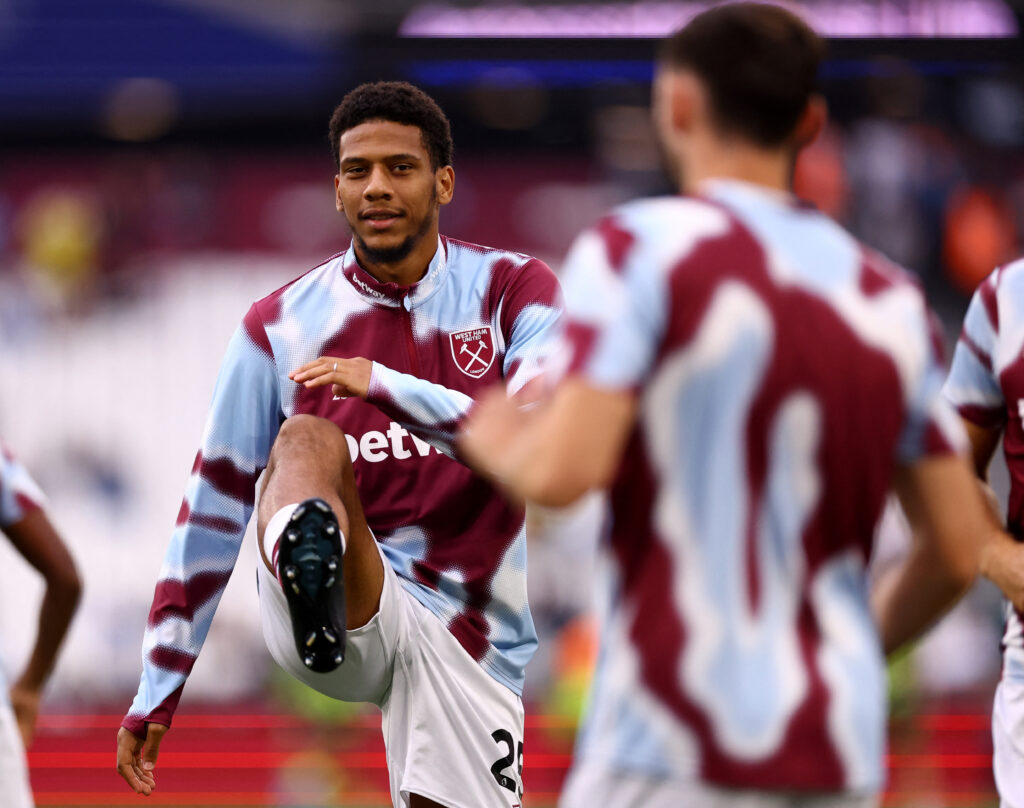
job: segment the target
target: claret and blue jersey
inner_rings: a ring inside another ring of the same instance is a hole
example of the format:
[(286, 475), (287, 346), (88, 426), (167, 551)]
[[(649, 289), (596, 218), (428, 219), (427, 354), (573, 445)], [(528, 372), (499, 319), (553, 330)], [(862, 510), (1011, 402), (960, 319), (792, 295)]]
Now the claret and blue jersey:
[(0, 442), (0, 530), (18, 522), (31, 512), (40, 508), (45, 497), (25, 468), (4, 445)]
[[(453, 457), (456, 427), (480, 391), (502, 381), (514, 395), (539, 376), (553, 349), (561, 305), (556, 278), (546, 265), (530, 257), (441, 237), (425, 277), (410, 288), (379, 282), (360, 267), (351, 248), (252, 305), (230, 343), (215, 390), (209, 417), (157, 586), (143, 648), (144, 666), (140, 689), (124, 725), (141, 735), (146, 721), (169, 723), (185, 682), (204, 641), (221, 594), (233, 568), (253, 508), (255, 488), (283, 420), (304, 412), (332, 420), (345, 432), (367, 521), (407, 590), (446, 624), (458, 641), (496, 679), (521, 694), (524, 668), (536, 647), (536, 637), (526, 597), (526, 549), (523, 512)], [(287, 373), (322, 355), (373, 359), (368, 399), (334, 399), (330, 386), (309, 390), (289, 380)]]
[(896, 465), (950, 452), (964, 440), (955, 414), (940, 397), (944, 369), (923, 294), (904, 272), (865, 249), (830, 219), (788, 197), (743, 182), (715, 181), (700, 196), (639, 200), (618, 209), (578, 240), (563, 271), (569, 339), (575, 352), (569, 371), (596, 388), (637, 392), (637, 420), (610, 492), (611, 522), (601, 561), (602, 642), (588, 716), (576, 749), (580, 775), (627, 771), (670, 780), (697, 780), (736, 788), (876, 792), (884, 782), (885, 674), (881, 648), (868, 603), (865, 571), (875, 526)]
[[(1011, 484), (1008, 503), (1007, 528), (1018, 540), (1024, 540), (1024, 259), (995, 269), (976, 289), (968, 308), (944, 390), (946, 396), (965, 420), (979, 427), (1003, 431), (1003, 447)], [(1004, 653), (1003, 675), (1024, 681), (1024, 618), (1008, 600), (1005, 606), (1006, 627), (1003, 639)]]

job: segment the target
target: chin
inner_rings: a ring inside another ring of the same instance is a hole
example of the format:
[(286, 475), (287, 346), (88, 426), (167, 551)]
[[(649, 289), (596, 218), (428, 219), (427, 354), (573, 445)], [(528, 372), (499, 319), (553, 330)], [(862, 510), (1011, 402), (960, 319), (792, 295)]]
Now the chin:
[(363, 236), (357, 236), (359, 242), (368, 259), (377, 263), (394, 263), (406, 258), (415, 246), (416, 240), (409, 236), (378, 234), (374, 233), (369, 239)]

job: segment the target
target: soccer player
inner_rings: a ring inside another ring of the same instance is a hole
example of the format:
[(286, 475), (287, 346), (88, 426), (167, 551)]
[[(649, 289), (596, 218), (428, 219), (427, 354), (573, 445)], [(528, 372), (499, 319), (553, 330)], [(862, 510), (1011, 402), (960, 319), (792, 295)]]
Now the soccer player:
[[(526, 413), (493, 396), (483, 396), (464, 426), (463, 456), (519, 496), (552, 506), (571, 502), (587, 489), (610, 485), (611, 523), (602, 551), (603, 625), (595, 681), (562, 806), (872, 806), (882, 785), (886, 711), (884, 652), (915, 636), (959, 597), (975, 577), (981, 543), (998, 530), (957, 447), (964, 439), (957, 418), (940, 394), (944, 374), (924, 297), (911, 278), (789, 193), (796, 152), (819, 131), (826, 113), (814, 86), (824, 44), (802, 20), (777, 6), (739, 3), (707, 10), (663, 44), (654, 87), (654, 122), (682, 196), (635, 201), (617, 209), (577, 239), (563, 276), (571, 359), (561, 382), (545, 405)], [(894, 485), (915, 528), (915, 548), (877, 593), (872, 614), (865, 571), (874, 529), (889, 487)]]
[(1011, 481), (1007, 525), (1015, 540), (1008, 536), (987, 546), (980, 565), (983, 573), (1001, 588), (1006, 597), (1002, 674), (995, 694), (993, 715), (994, 777), (1003, 807), (1024, 808), (1024, 622), (1024, 549), (1019, 542), (1024, 536), (1024, 336), (1019, 306), (1024, 297), (1024, 258), (996, 270), (978, 286), (970, 302), (944, 391), (961, 416), (971, 445), (974, 468), (981, 481), (987, 481), (988, 467), (1001, 436)]
[(39, 614), (37, 637), (26, 668), (8, 690), (0, 674), (0, 804), (7, 808), (31, 808), (33, 804), (24, 751), (30, 746), (34, 733), (42, 691), (55, 663), (57, 655), (79, 601), (81, 585), (74, 563), (65, 545), (43, 510), (44, 497), (26, 469), (0, 444), (0, 528), (18, 551), (44, 578), (46, 587)]
[(560, 308), (557, 280), (547, 266), (534, 258), (438, 236), (438, 214), (453, 196), (452, 142), (447, 119), (431, 98), (405, 82), (359, 86), (344, 98), (329, 123), (336, 165), (336, 203), (354, 234), (350, 248), (253, 305), (228, 347), (203, 439), (157, 587), (145, 640), (142, 685), (118, 735), (118, 769), (136, 792), (152, 793), (156, 755), (233, 566), (253, 507), (254, 486), (264, 468), (257, 521), (263, 559), (258, 576), (264, 635), (274, 659), (302, 681), (333, 698), (381, 706), (393, 801), (396, 805), (511, 806), (520, 803), (523, 728), (522, 673), (537, 644), (526, 596), (524, 512), (451, 455), (455, 431), (478, 391), (501, 380), (520, 398), (551, 352)]

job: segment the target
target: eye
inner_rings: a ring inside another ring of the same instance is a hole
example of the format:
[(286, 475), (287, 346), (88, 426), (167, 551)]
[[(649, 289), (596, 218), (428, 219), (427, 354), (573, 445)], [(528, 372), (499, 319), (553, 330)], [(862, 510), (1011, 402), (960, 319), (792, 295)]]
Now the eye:
[(413, 170), (413, 165), (405, 163), (401, 163), (395, 165), (393, 170), (400, 173), (404, 173)]
[(352, 177), (356, 177), (365, 174), (366, 170), (365, 166), (352, 166), (347, 168), (346, 168), (344, 172), (346, 176)]

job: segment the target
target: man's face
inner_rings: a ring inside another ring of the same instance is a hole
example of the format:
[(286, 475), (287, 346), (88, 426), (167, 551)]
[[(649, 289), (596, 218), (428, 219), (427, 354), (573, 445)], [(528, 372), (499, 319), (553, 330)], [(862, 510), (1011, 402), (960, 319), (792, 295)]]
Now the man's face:
[(448, 203), (451, 198), (453, 175), (450, 166), (433, 170), (418, 127), (387, 121), (378, 120), (365, 122), (344, 132), (339, 142), (340, 172), (335, 179), (337, 208), (344, 213), (359, 247), (366, 257), (377, 263), (392, 263), (405, 259), (426, 234), (435, 232), (439, 205)]

